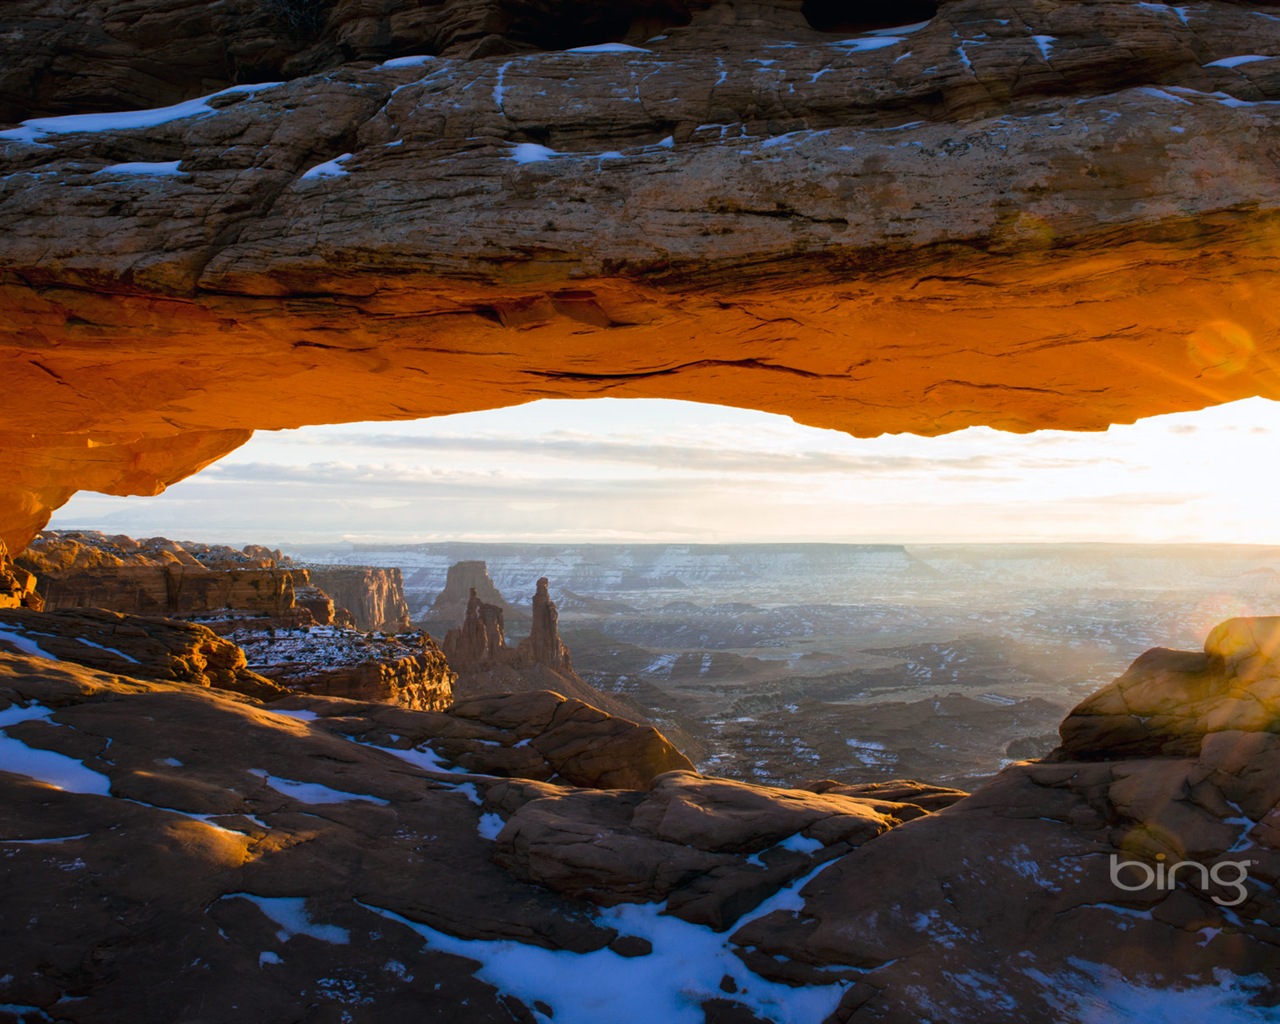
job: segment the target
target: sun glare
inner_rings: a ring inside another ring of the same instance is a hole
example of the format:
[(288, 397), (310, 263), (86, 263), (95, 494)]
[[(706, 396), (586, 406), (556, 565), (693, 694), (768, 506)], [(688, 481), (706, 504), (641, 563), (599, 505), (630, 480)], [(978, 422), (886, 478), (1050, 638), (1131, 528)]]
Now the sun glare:
[[(1280, 404), (1257, 398), (1196, 412), (1157, 417), (1093, 434), (1047, 431), (1020, 436), (977, 427), (934, 439), (903, 435), (861, 440), (760, 412), (683, 402), (605, 399), (590, 401), (542, 401), (523, 406), (406, 423), (366, 423), (259, 433), (249, 444), (158, 498), (118, 498), (82, 493), (56, 514), (52, 526), (226, 540), (299, 539), (496, 540), (954, 542), (1069, 541), (1280, 543), (1280, 527), (1273, 514), (1280, 486), (1269, 468), (1280, 423)], [(1218, 342), (1235, 344), (1224, 330)]]

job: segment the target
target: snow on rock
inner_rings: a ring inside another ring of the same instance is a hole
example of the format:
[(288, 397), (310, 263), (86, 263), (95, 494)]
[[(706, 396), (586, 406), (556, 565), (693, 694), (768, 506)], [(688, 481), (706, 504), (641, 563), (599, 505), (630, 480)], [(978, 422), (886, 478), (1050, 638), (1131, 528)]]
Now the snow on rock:
[(615, 42), (573, 48), (563, 51), (568, 53), (589, 54), (626, 53), (649, 53), (653, 51), (631, 45)]
[(506, 823), (497, 813), (485, 813), (480, 816), (477, 831), (481, 837), (490, 840), (495, 840)]
[(438, 59), (429, 55), (412, 55), (391, 59), (383, 62), (380, 67), (393, 69), (398, 68), (423, 66)]
[(115, 655), (130, 663), (136, 664), (140, 664), (140, 660), (118, 649), (100, 644), (82, 637), (76, 637), (79, 643), (89, 647), (105, 651)]
[[(111, 781), (107, 776), (87, 768), (80, 760), (52, 751), (32, 747), (5, 733), (0, 738), (0, 770), (30, 777), (58, 789), (76, 793), (110, 796)], [(34, 704), (25, 708), (14, 705), (0, 712), (0, 731), (24, 721), (49, 721), (53, 711), (49, 708)]]
[(58, 662), (58, 658), (41, 648), (37, 643), (18, 631), (10, 629), (0, 629), (0, 641), (5, 641), (18, 648), (21, 653)]
[[(257, 905), (262, 912), (278, 926), (277, 939), (283, 943), (296, 935), (304, 935), (337, 945), (347, 945), (350, 941), (350, 931), (334, 925), (318, 924), (313, 921), (306, 909), (305, 897), (265, 897), (243, 892), (226, 894), (222, 899), (244, 899)], [(266, 962), (277, 963), (281, 961), (277, 957)]]
[[(732, 998), (771, 1024), (808, 1024), (828, 1018), (843, 997), (848, 984), (797, 986), (768, 981), (751, 972), (733, 951), (727, 935), (664, 914), (665, 904), (625, 904), (600, 911), (598, 923), (617, 929), (621, 935), (645, 939), (653, 946), (649, 955), (627, 958), (606, 948), (582, 954), (506, 941), (464, 940), (386, 910), (362, 903), (365, 908), (417, 931), (430, 949), (451, 953), (481, 963), (475, 975), (528, 1005), (545, 1004), (551, 1011), (534, 1013), (540, 1024), (597, 1024), (606, 1020), (614, 1024), (705, 1024), (704, 1001), (724, 997), (723, 978), (731, 978), (736, 988)], [(817, 874), (821, 867), (760, 905), (748, 919), (801, 905), (795, 892)]]
[(181, 160), (165, 162), (128, 162), (109, 165), (93, 173), (97, 175), (148, 176), (178, 176), (182, 173), (179, 169)]
[(205, 96), (164, 107), (139, 110), (82, 114), (30, 119), (22, 122), (19, 127), (0, 132), (0, 139), (23, 142), (37, 142), (44, 135), (84, 132), (101, 132), (148, 128), (191, 117), (217, 113), (217, 109), (209, 102), (220, 97), (239, 94), (251, 94), (284, 84), (280, 82), (255, 84), (236, 85)]
[(848, 39), (828, 44), (845, 50), (850, 53), (872, 51), (892, 46), (905, 41), (905, 37), (897, 36), (882, 36)]
[(347, 160), (351, 158), (352, 153), (348, 152), (313, 167), (303, 173), (300, 179), (304, 181), (327, 177), (337, 177), (346, 176), (348, 173), (342, 165)]
[(284, 795), (304, 803), (313, 804), (321, 804), (363, 801), (385, 806), (389, 801), (369, 795), (355, 794), (338, 790), (316, 783), (310, 783), (287, 779), (274, 776), (263, 770), (254, 769), (250, 773), (264, 780), (269, 787)]
[(545, 161), (560, 155), (557, 151), (535, 143), (522, 143), (514, 146), (512, 153), (508, 158), (519, 164), (526, 164)]
[(1206, 68), (1215, 67), (1233, 68), (1241, 65), (1259, 61), (1275, 59), (1273, 56), (1250, 54), (1224, 58), (1202, 65)]
[(1038, 47), (1044, 59), (1048, 62), (1053, 46), (1056, 41), (1056, 37), (1047, 35), (1032, 35), (1032, 40)]

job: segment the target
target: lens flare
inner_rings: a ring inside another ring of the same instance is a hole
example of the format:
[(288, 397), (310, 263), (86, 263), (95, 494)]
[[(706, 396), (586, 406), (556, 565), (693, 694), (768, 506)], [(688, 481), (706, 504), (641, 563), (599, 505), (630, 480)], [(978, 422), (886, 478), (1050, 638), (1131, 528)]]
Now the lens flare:
[(1220, 378), (1234, 375), (1244, 370), (1248, 366), (1255, 351), (1255, 345), (1251, 333), (1239, 324), (1228, 320), (1214, 320), (1205, 324), (1192, 334), (1188, 341), (1188, 354), (1192, 362), (1204, 376)]

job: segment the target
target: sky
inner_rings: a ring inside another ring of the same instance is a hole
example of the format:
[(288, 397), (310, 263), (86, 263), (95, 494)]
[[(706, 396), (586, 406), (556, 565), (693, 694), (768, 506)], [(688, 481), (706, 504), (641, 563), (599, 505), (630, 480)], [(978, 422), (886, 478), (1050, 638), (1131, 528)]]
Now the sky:
[(588, 401), (547, 400), (513, 408), (401, 423), (350, 424), (258, 433), (247, 445), (156, 498), (118, 498), (82, 492), (55, 514), (50, 528), (85, 528), (132, 535), (242, 544), (332, 541), (749, 542), (773, 541), (878, 542), (1106, 541), (1280, 543), (1279, 403), (1255, 398), (1194, 413), (1156, 417), (1097, 433), (1042, 431), (1020, 436), (977, 427), (936, 438), (897, 435), (861, 440), (766, 413), (674, 401), (603, 399)]

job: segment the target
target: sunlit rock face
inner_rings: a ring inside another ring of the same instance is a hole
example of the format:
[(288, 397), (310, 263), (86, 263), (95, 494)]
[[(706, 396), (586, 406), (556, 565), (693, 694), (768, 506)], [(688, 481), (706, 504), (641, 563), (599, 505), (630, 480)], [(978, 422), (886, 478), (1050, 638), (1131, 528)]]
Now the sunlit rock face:
[(1211, 631), (1203, 653), (1149, 650), (1120, 678), (1082, 702), (1061, 725), (1062, 746), (1044, 761), (1015, 763), (967, 798), (858, 848), (803, 888), (804, 907), (752, 921), (733, 934), (745, 961), (765, 975), (803, 983), (839, 963), (851, 985), (834, 1020), (907, 1022), (921, 1019), (1082, 1021), (1115, 1014), (1118, 1007), (1203, 1005), (1221, 1019), (1262, 1020), (1277, 1002), (1276, 944), (1280, 923), (1275, 893), (1280, 870), (1280, 710), (1276, 703), (1278, 619), (1232, 619)]
[[(846, 17), (829, 4), (755, 3), (384, 5), (334, 3), (321, 24), (289, 28), (279, 5), (228, 4), (186, 20), (181, 0), (158, 0), (128, 15), (81, 3), (83, 19), (44, 29), (3, 89), (10, 117), (188, 102), (165, 113), (29, 124), (0, 134), (0, 199), (4, 481), (0, 535), (18, 550), (76, 488), (151, 494), (243, 443), (251, 430), (360, 419), (409, 419), (555, 397), (658, 397), (734, 403), (860, 434), (949, 431), (972, 424), (1083, 429), (1280, 390), (1276, 372), (1280, 173), (1275, 101), (1280, 92), (1280, 16), (1271, 8), (1215, 1), (1179, 9), (1157, 4), (955, 0), (921, 26), (893, 29), (880, 4)], [(225, 29), (229, 71), (211, 68), (207, 34)], [(615, 38), (638, 50), (567, 51)], [(73, 48), (85, 71), (76, 86), (65, 69)], [(110, 23), (114, 49), (83, 26)], [(437, 58), (372, 63), (418, 52)]]

